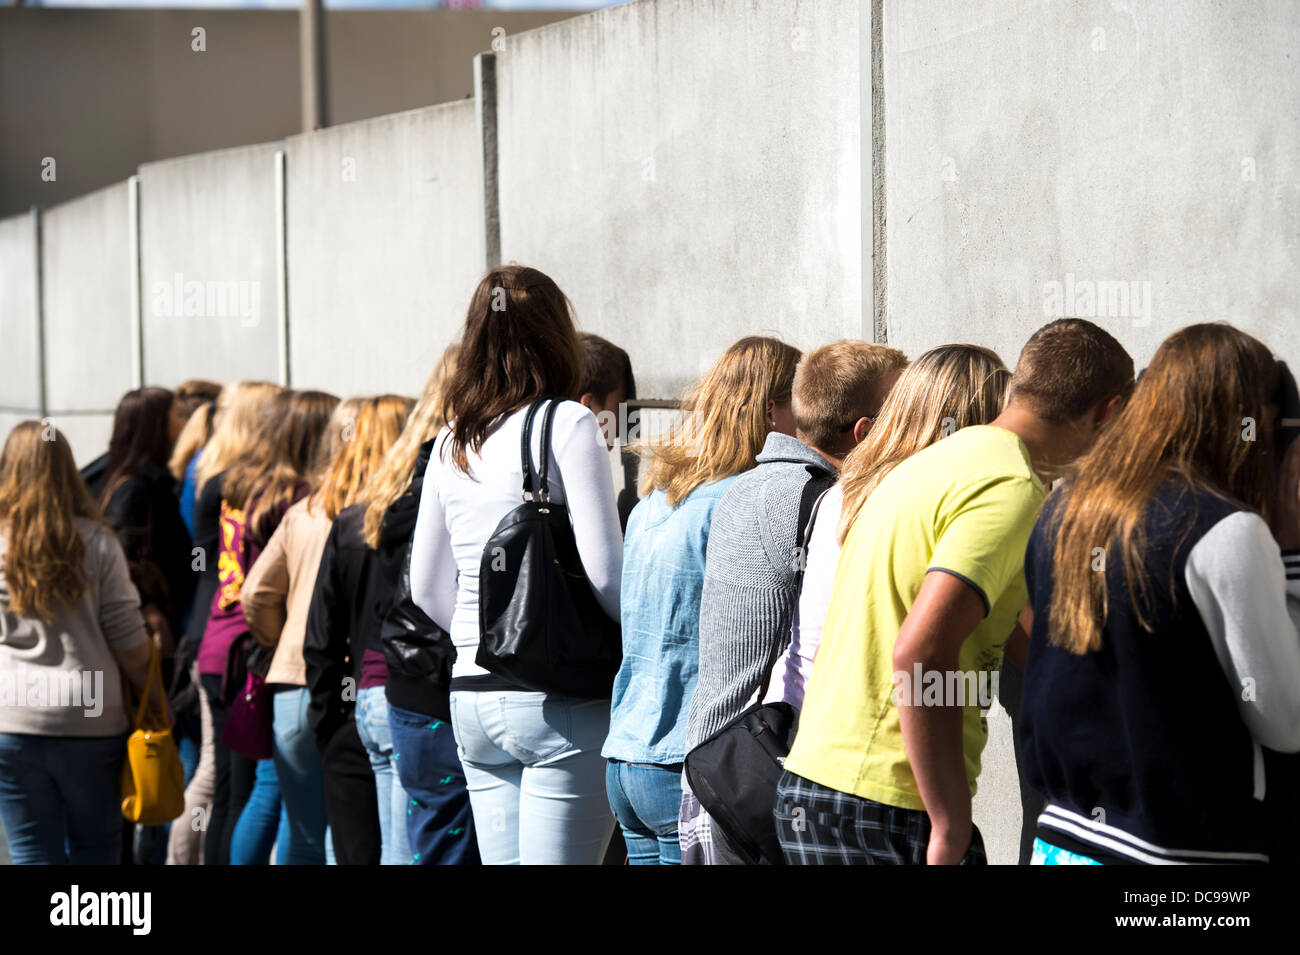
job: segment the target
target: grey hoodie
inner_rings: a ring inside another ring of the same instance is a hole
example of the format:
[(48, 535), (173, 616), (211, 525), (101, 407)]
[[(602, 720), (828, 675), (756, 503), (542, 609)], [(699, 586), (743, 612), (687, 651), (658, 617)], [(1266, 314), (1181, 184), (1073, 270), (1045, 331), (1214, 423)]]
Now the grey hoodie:
[(734, 480), (715, 509), (708, 541), (699, 626), (699, 674), (687, 722), (686, 745), (688, 752), (741, 713), (759, 688), (764, 675), (787, 641), (796, 597), (800, 504), (806, 484), (816, 481), (815, 494), (834, 483), (838, 471), (824, 456), (795, 438), (772, 431), (757, 459), (757, 466)]

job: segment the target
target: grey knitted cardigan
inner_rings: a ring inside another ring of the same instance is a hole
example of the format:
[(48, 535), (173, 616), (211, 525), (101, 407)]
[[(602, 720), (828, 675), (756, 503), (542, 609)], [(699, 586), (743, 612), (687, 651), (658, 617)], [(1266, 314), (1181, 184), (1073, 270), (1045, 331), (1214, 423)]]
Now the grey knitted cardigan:
[[(761, 684), (764, 673), (788, 641), (795, 600), (800, 501), (806, 484), (816, 479), (818, 493), (837, 478), (835, 466), (815, 450), (795, 438), (773, 431), (767, 438), (755, 468), (736, 477), (715, 508), (708, 540), (699, 625), (699, 671), (686, 728), (686, 746), (688, 751), (740, 714)], [(815, 479), (809, 471), (810, 464), (819, 476)]]

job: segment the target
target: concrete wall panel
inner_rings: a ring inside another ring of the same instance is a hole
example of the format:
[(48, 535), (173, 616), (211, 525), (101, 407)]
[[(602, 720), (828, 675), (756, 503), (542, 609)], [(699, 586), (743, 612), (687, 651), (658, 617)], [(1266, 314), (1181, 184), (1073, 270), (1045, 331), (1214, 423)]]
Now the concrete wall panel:
[[(884, 15), (889, 337), (910, 353), (945, 341), (968, 340), (994, 347), (1010, 365), (1030, 332), (1045, 321), (1059, 291), (1064, 312), (1081, 314), (1112, 330), (1142, 365), (1168, 333), (1193, 322), (1226, 319), (1252, 332), (1274, 348), (1300, 359), (1300, 164), (1300, 77), (1294, 65), (1294, 39), (1300, 29), (1300, 5), (1280, 0), (1248, 5), (1143, 0), (1123, 5), (1094, 0), (1066, 3), (948, 0), (915, 4), (887, 0)], [(1122, 283), (1129, 291), (1127, 307), (1116, 284), (1102, 309), (1085, 297), (1083, 283)]]
[[(38, 413), (40, 403), (39, 384), (38, 328), (36, 315), (38, 266), (36, 240), (36, 227), (31, 213), (0, 219), (0, 409), (12, 414)], [(3, 427), (6, 434), (13, 421)]]
[(141, 166), (141, 283), (145, 384), (171, 386), (193, 376), (226, 382), (237, 378), (278, 380), (280, 351), (277, 323), (275, 165), (276, 144), (269, 143)]
[(858, 0), (792, 4), (785, 0), (673, 0), (631, 3), (508, 38), (497, 62), (501, 255), (550, 273), (573, 300), (581, 327), (610, 337), (631, 353), (641, 394), (674, 397), (736, 338), (755, 332), (774, 333), (804, 348), (862, 332)]
[(288, 261), (291, 380), (296, 387), (322, 388), (342, 395), (388, 391), (418, 395), (443, 348), (458, 335), (471, 294), (483, 270), (483, 220), (478, 173), (478, 142), (473, 101), (461, 101), (294, 137), (288, 141)]
[(43, 287), (48, 401), (51, 413), (58, 417), (69, 412), (112, 412), (123, 393), (132, 387), (132, 315), (127, 182), (123, 182), (45, 211), (42, 223)]

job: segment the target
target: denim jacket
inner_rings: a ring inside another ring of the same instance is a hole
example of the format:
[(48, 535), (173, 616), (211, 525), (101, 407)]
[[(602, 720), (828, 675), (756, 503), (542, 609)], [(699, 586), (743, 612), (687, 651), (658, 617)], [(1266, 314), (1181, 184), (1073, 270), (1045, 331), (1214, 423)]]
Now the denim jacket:
[(674, 765), (684, 761), (686, 721), (698, 673), (698, 626), (707, 544), (714, 508), (734, 478), (699, 486), (671, 509), (664, 492), (656, 489), (634, 507), (626, 528), (621, 588), (623, 660), (614, 682), (609, 733), (601, 755), (628, 762)]

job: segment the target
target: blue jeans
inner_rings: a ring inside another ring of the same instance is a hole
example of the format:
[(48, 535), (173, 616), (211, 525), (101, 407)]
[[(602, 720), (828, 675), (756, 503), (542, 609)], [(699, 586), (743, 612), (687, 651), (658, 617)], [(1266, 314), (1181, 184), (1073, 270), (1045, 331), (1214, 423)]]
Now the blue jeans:
[(480, 861), (468, 790), (450, 724), (389, 704), (389, 719), (399, 780), (408, 797), (405, 822), (414, 865), (477, 865)]
[(321, 756), (307, 719), (310, 697), (306, 688), (280, 689), (273, 697), (273, 760), (289, 825), (288, 839), (281, 843), (277, 854), (285, 863), (295, 865), (321, 865), (327, 862), (327, 851), (324, 779)]
[(360, 689), (357, 694), (355, 715), (357, 731), (369, 757), (375, 778), (382, 840), (381, 865), (410, 865), (412, 860), (406, 825), (408, 798), (395, 769), (394, 745), (389, 723), (388, 705), (383, 686)]
[(126, 754), (126, 734), (102, 738), (68, 738), (18, 734), (0, 734), (0, 812), (13, 864), (62, 865), (115, 865), (121, 862), (123, 831), (120, 778)]
[(484, 864), (600, 864), (614, 826), (604, 786), (605, 760), (599, 753), (609, 729), (610, 701), (561, 698), (538, 692), (484, 690), (451, 692), (452, 723), (469, 790), (479, 848)]
[(625, 762), (611, 759), (606, 770), (606, 785), (609, 802), (622, 829), (631, 865), (680, 865), (681, 857), (678, 835), (678, 818), (682, 797), (680, 764), (674, 767)]
[[(253, 788), (236, 824), (232, 838), (230, 865), (269, 865), (272, 850), (276, 845), (287, 846), (289, 835), (288, 818), (282, 807), (279, 786), (272, 759), (257, 760)], [(279, 853), (278, 864), (285, 864), (284, 853)]]

